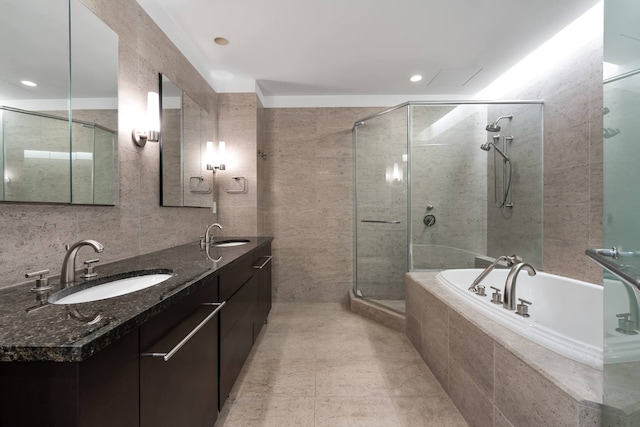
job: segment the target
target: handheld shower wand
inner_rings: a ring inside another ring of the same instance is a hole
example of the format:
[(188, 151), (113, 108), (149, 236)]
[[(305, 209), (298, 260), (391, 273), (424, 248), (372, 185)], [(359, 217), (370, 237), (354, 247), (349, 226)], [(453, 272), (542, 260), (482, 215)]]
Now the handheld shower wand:
[[(497, 174), (498, 176), (497, 164), (495, 164), (495, 154), (494, 157), (494, 190), (495, 206), (499, 208), (508, 207), (513, 207), (513, 203), (508, 202), (509, 195), (511, 187), (512, 175), (512, 164), (508, 156), (503, 151), (498, 148), (496, 144), (500, 139), (500, 135), (493, 135), (493, 142), (489, 141), (479, 147), (486, 152), (490, 151), (491, 147), (503, 158), (503, 168), (502, 170), (503, 174), (502, 181), (503, 197), (500, 199), (498, 195), (498, 181)], [(508, 164), (508, 174), (505, 174), (505, 170)], [(512, 137), (506, 137), (505, 140), (512, 140)]]

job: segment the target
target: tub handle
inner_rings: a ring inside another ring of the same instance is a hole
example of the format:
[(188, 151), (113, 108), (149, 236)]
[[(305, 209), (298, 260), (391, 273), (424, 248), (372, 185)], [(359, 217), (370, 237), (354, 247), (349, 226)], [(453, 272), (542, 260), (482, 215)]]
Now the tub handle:
[(520, 298), (517, 299), (522, 303), (518, 304), (517, 305), (517, 309), (516, 314), (517, 314), (523, 317), (531, 317), (528, 313), (528, 306), (533, 304), (532, 303), (532, 302)]
[(492, 298), (491, 302), (495, 304), (502, 304), (502, 300), (501, 291), (500, 289), (493, 286), (490, 286), (495, 292), (492, 293)]

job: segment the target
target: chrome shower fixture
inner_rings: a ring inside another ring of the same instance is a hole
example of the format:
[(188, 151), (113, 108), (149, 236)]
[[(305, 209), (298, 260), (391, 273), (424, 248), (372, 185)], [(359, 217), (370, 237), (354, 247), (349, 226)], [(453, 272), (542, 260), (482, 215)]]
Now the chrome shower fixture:
[(508, 118), (510, 121), (513, 117), (513, 115), (510, 115), (506, 116), (501, 116), (494, 122), (493, 123), (486, 126), (486, 131), (491, 132), (498, 132), (502, 129), (501, 128), (498, 124), (498, 123), (501, 119)]
[(489, 141), (484, 144), (481, 145), (480, 148), (485, 151), (490, 151), (491, 147), (493, 147), (497, 153), (501, 155), (505, 161), (509, 162), (510, 160), (505, 153), (496, 146), (496, 142), (499, 142), (500, 136), (496, 134), (493, 138), (494, 142)]
[[(513, 208), (513, 204), (510, 198), (511, 194), (511, 190), (513, 166), (507, 154), (508, 144), (513, 141), (513, 136), (504, 137), (503, 142), (503, 149), (498, 148), (496, 144), (500, 142), (501, 135), (493, 135), (493, 142), (489, 141), (481, 145), (480, 148), (485, 151), (489, 152), (492, 146), (494, 149), (494, 192), (495, 206), (498, 208)], [(499, 168), (496, 160), (495, 153), (498, 153), (502, 158), (502, 168)], [(498, 176), (501, 171), (502, 178), (502, 184), (500, 187), (498, 180)], [(502, 195), (498, 194), (502, 191)]]

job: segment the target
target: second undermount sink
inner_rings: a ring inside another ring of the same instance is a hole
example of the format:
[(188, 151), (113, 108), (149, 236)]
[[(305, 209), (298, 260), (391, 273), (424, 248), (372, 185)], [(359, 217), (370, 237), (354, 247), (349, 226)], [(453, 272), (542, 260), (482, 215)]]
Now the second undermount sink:
[(173, 275), (171, 270), (163, 269), (156, 270), (146, 270), (129, 272), (121, 275), (115, 276), (111, 280), (107, 277), (89, 282), (81, 283), (52, 294), (48, 299), (49, 303), (56, 304), (75, 304), (96, 301), (124, 295), (151, 287), (170, 279)]
[(226, 240), (215, 241), (211, 244), (216, 247), (231, 247), (244, 245), (250, 242), (250, 240), (244, 239), (228, 239)]

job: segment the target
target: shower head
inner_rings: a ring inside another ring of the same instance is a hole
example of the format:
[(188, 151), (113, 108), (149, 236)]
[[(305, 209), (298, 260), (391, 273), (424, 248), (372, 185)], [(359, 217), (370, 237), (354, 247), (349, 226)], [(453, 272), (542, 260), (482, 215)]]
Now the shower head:
[(498, 124), (499, 121), (504, 118), (507, 118), (511, 120), (513, 117), (513, 115), (510, 115), (506, 116), (501, 116), (494, 122), (493, 123), (486, 126), (486, 131), (491, 132), (498, 132), (502, 129), (501, 128)]
[[(506, 162), (510, 162), (510, 161), (509, 157), (492, 142), (485, 142), (487, 143), (481, 145), (480, 148), (485, 151), (489, 152), (492, 146), (498, 154), (503, 157), (503, 158)], [(496, 139), (494, 136), (494, 140)]]

